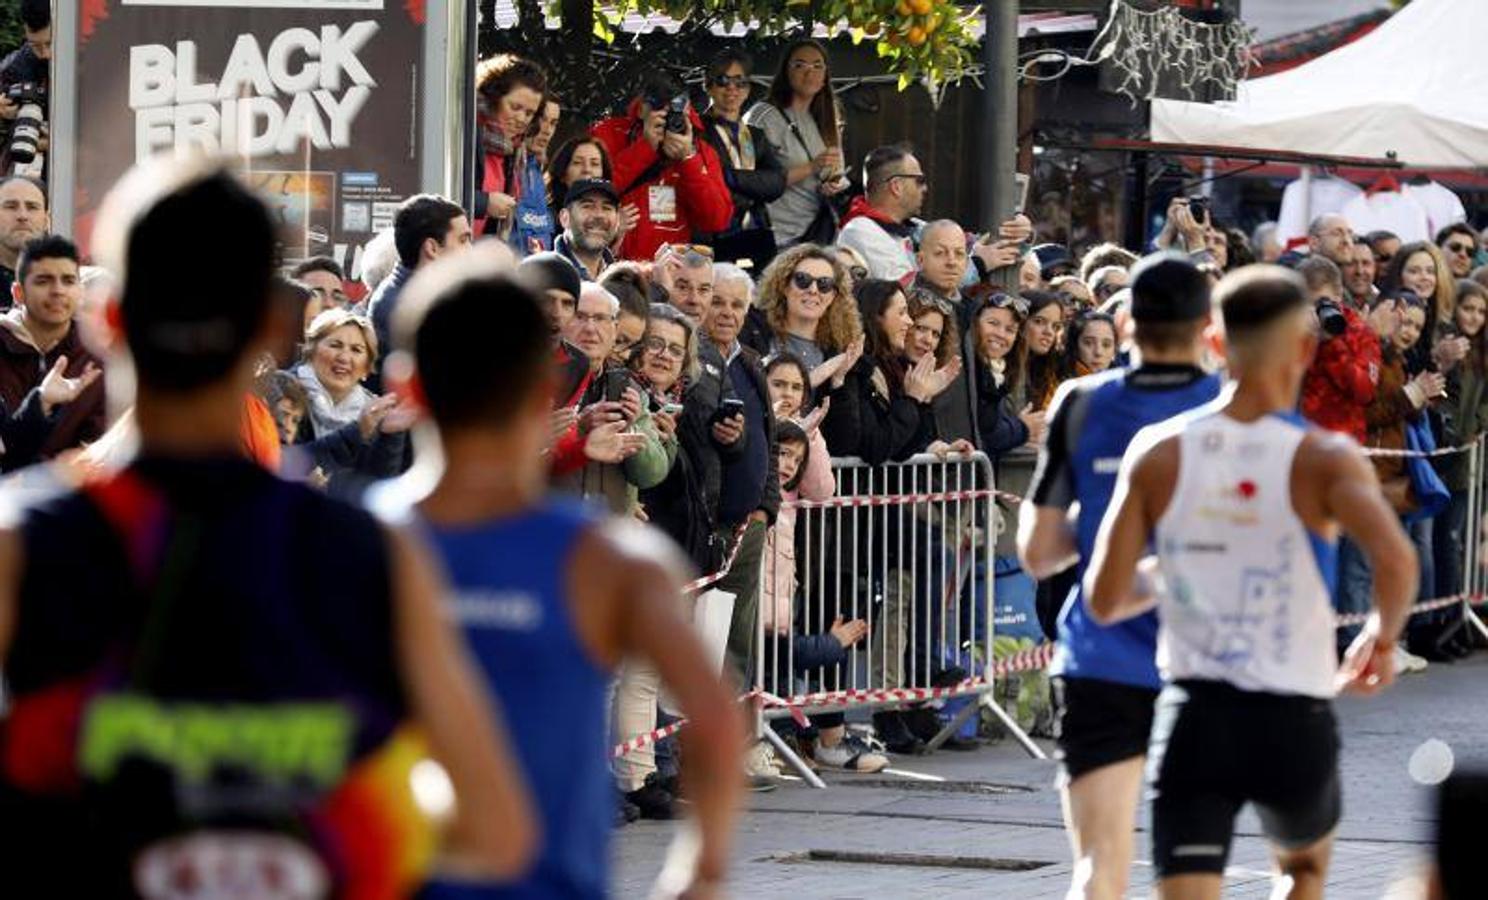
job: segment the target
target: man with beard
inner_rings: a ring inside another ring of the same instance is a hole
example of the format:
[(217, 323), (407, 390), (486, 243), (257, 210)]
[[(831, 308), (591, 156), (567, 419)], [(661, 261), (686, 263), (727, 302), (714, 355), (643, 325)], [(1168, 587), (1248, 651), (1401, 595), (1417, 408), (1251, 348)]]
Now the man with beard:
[(1357, 309), (1369, 309), (1378, 291), (1374, 283), (1377, 274), (1375, 256), (1366, 238), (1355, 236), (1350, 263), (1341, 267), (1344, 287)]
[(40, 182), (25, 176), (11, 176), (0, 180), (0, 304), (9, 306), (11, 299), (11, 288), (16, 278), (15, 272), (21, 252), (28, 242), (47, 233), (50, 225), (45, 188)]
[(584, 281), (596, 281), (615, 260), (610, 248), (618, 234), (619, 223), (618, 208), (619, 196), (610, 182), (603, 180), (580, 180), (568, 189), (565, 207), (559, 212), (559, 221), (564, 231), (556, 238), (554, 250), (572, 262)]

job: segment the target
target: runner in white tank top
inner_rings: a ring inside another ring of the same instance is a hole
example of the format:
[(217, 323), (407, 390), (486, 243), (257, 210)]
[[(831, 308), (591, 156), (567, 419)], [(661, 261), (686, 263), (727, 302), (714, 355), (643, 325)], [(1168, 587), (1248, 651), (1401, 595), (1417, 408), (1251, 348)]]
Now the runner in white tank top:
[(1306, 426), (1273, 414), (1245, 424), (1215, 410), (1188, 420), (1178, 431), (1180, 471), (1173, 495), (1154, 532), (1163, 585), (1157, 661), (1166, 681), (1201, 679), (1223, 681), (1241, 689), (1328, 698), (1336, 692), (1335, 626), (1330, 597), (1335, 559), (1335, 540), (1309, 532), (1292, 507), (1291, 484), (1294, 457), (1306, 434)]
[[(1238, 380), (1233, 393), (1196, 412), (1146, 429), (1133, 441), (1095, 546), (1083, 589), (1092, 616), (1103, 623), (1121, 620), (1157, 606), (1161, 622), (1158, 661), (1167, 685), (1160, 694), (1148, 754), (1154, 864), (1162, 898), (1218, 898), (1236, 817), (1247, 802), (1254, 805), (1290, 887), (1272, 896), (1321, 897), (1334, 828), (1341, 814), (1337, 731), (1329, 699), (1341, 688), (1371, 694), (1391, 682), (1395, 644), (1417, 586), (1415, 551), (1381, 492), (1370, 464), (1350, 439), (1309, 427), (1291, 412), (1316, 348), (1316, 320), (1300, 277), (1276, 266), (1251, 266), (1225, 277), (1214, 294), (1223, 311), (1229, 367)], [(1340, 667), (1335, 666), (1333, 618), (1329, 601), (1333, 544), (1340, 528), (1361, 547), (1375, 572), (1375, 609)]]

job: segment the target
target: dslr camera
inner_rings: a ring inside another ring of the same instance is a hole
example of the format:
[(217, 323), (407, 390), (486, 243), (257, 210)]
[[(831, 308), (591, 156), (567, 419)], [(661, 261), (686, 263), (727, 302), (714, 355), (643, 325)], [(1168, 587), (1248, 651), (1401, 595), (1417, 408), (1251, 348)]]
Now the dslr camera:
[(9, 154), (13, 162), (27, 166), (34, 161), (38, 153), (38, 146), (44, 121), (47, 99), (45, 89), (34, 83), (14, 83), (5, 90), (5, 98), (18, 107), (12, 131)]
[(1330, 298), (1324, 297), (1316, 300), (1315, 309), (1323, 339), (1328, 340), (1342, 335), (1347, 330), (1347, 320), (1338, 302)]
[(646, 106), (653, 111), (665, 111), (665, 130), (670, 133), (681, 134), (687, 131), (686, 111), (689, 100), (688, 95), (684, 93), (670, 98), (660, 95), (649, 95), (643, 98)]

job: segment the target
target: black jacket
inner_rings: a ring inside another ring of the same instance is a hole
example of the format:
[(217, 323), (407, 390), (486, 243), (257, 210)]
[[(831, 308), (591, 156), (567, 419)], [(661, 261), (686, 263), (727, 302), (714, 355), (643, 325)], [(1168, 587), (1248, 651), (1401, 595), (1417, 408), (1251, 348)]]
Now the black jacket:
[(900, 389), (892, 386), (881, 373), (875, 378), (878, 368), (873, 360), (864, 355), (846, 376), (842, 386), (830, 393), (831, 405), (821, 427), (833, 457), (858, 457), (870, 465), (878, 465), (890, 460), (901, 461), (925, 450), (935, 438), (935, 421), (931, 407), (911, 399)]
[[(709, 341), (700, 341), (699, 357), (702, 372), (689, 390), (684, 403), (683, 421), (679, 423), (679, 438), (685, 448), (689, 442), (697, 449), (710, 509), (717, 515), (724, 460), (733, 458), (742, 451), (750, 432), (737, 445), (726, 447), (718, 444), (712, 437), (713, 416), (724, 399), (735, 395), (722, 355)], [(766, 415), (765, 430), (768, 443), (767, 470), (759, 508), (766, 512), (769, 524), (773, 526), (780, 504), (776, 426), (773, 412)], [(771, 408), (767, 384), (758, 353), (741, 344), (740, 353), (746, 364), (746, 371), (755, 389), (761, 393), (767, 413)]]
[(739, 134), (749, 134), (754, 150), (754, 170), (736, 169), (724, 139), (719, 133), (716, 126), (720, 120), (710, 115), (704, 115), (702, 138), (714, 148), (722, 165), (724, 179), (733, 199), (734, 215), (729, 228), (730, 232), (739, 230), (747, 214), (755, 213), (761, 227), (769, 228), (769, 220), (765, 205), (778, 199), (787, 187), (786, 171), (761, 129), (739, 122)]
[(995, 460), (1002, 455), (1027, 443), (1030, 431), (1013, 408), (1008, 393), (1006, 380), (1001, 386), (996, 385), (993, 374), (978, 358), (974, 365), (974, 375), (977, 388), (977, 418), (981, 449)]

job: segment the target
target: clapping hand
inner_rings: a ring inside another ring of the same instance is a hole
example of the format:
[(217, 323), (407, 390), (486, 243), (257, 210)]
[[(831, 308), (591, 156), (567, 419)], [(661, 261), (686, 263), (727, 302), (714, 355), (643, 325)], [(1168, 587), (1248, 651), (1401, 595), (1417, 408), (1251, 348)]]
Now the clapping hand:
[(815, 435), (830, 408), (830, 397), (821, 399), (822, 400), (800, 423), (804, 432), (810, 437)]
[(920, 403), (928, 403), (945, 390), (960, 373), (961, 365), (959, 357), (955, 357), (943, 367), (936, 369), (934, 355), (927, 353), (909, 369), (904, 378), (904, 390), (906, 395)]
[(64, 375), (69, 359), (63, 354), (56, 361), (43, 379), (39, 387), (40, 398), (44, 415), (49, 415), (56, 406), (63, 405), (73, 401), (101, 375), (101, 369), (90, 361), (78, 376), (69, 378)]

